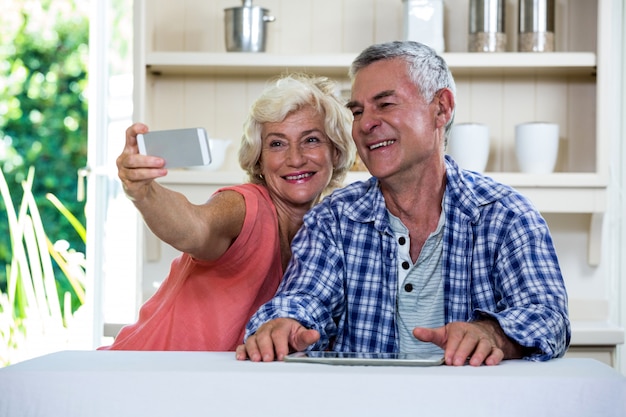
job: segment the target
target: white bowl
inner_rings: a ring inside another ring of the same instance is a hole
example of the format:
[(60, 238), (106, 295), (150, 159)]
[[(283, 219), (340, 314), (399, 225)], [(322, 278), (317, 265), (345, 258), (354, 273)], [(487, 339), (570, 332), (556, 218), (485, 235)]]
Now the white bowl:
[(209, 138), (209, 144), (211, 159), (211, 163), (203, 166), (199, 166), (189, 167), (189, 169), (198, 170), (208, 170), (212, 171), (219, 170), (225, 162), (227, 151), (230, 146), (232, 142), (230, 139), (225, 139)]

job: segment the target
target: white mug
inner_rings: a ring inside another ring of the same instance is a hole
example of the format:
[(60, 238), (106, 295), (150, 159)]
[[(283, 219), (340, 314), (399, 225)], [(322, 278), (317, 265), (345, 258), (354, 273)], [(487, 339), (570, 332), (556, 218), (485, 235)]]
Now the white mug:
[(490, 148), (489, 129), (487, 125), (476, 123), (461, 123), (453, 125), (449, 134), (447, 148), (447, 152), (457, 163), (462, 168), (473, 171), (484, 173), (488, 161)]
[(559, 127), (557, 123), (537, 122), (530, 122), (516, 125), (515, 130), (515, 146), (517, 159), (520, 171), (525, 173), (546, 174), (554, 171), (558, 153), (559, 137)]

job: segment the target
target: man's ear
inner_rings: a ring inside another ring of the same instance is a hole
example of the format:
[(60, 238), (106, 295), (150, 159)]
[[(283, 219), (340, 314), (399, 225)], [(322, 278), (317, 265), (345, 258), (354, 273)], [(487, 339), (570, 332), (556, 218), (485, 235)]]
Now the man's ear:
[(436, 96), (437, 102), (437, 126), (440, 127), (445, 126), (452, 117), (454, 111), (455, 105), (455, 101), (454, 96), (451, 90), (447, 88), (439, 90)]

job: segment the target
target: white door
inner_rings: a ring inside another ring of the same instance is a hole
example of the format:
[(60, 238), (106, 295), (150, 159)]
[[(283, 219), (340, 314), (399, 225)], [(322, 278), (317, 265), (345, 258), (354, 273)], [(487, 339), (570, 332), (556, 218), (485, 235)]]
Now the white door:
[(78, 174), (86, 178), (87, 256), (87, 310), (90, 314), (93, 325), (91, 331), (94, 348), (112, 341), (104, 336), (114, 336), (119, 324), (133, 321), (137, 307), (137, 279), (138, 215), (131, 203), (127, 200), (118, 181), (115, 160), (123, 149), (125, 128), (130, 125), (132, 117), (132, 52), (123, 53), (122, 44), (132, 48), (132, 0), (98, 0), (92, 1), (90, 23), (89, 114), (88, 165)]

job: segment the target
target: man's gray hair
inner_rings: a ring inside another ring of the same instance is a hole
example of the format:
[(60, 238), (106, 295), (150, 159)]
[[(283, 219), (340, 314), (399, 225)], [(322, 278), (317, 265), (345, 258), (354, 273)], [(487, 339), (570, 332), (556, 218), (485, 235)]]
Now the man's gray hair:
[[(456, 87), (454, 79), (444, 59), (428, 46), (414, 41), (394, 41), (386, 43), (376, 44), (368, 47), (353, 61), (349, 73), (350, 78), (353, 82), (358, 71), (377, 61), (399, 58), (407, 62), (408, 66), (409, 76), (421, 93), (426, 102), (430, 103), (438, 91), (444, 88), (449, 89), (456, 97)], [(454, 120), (454, 108), (453, 114), (445, 129), (447, 134)]]

